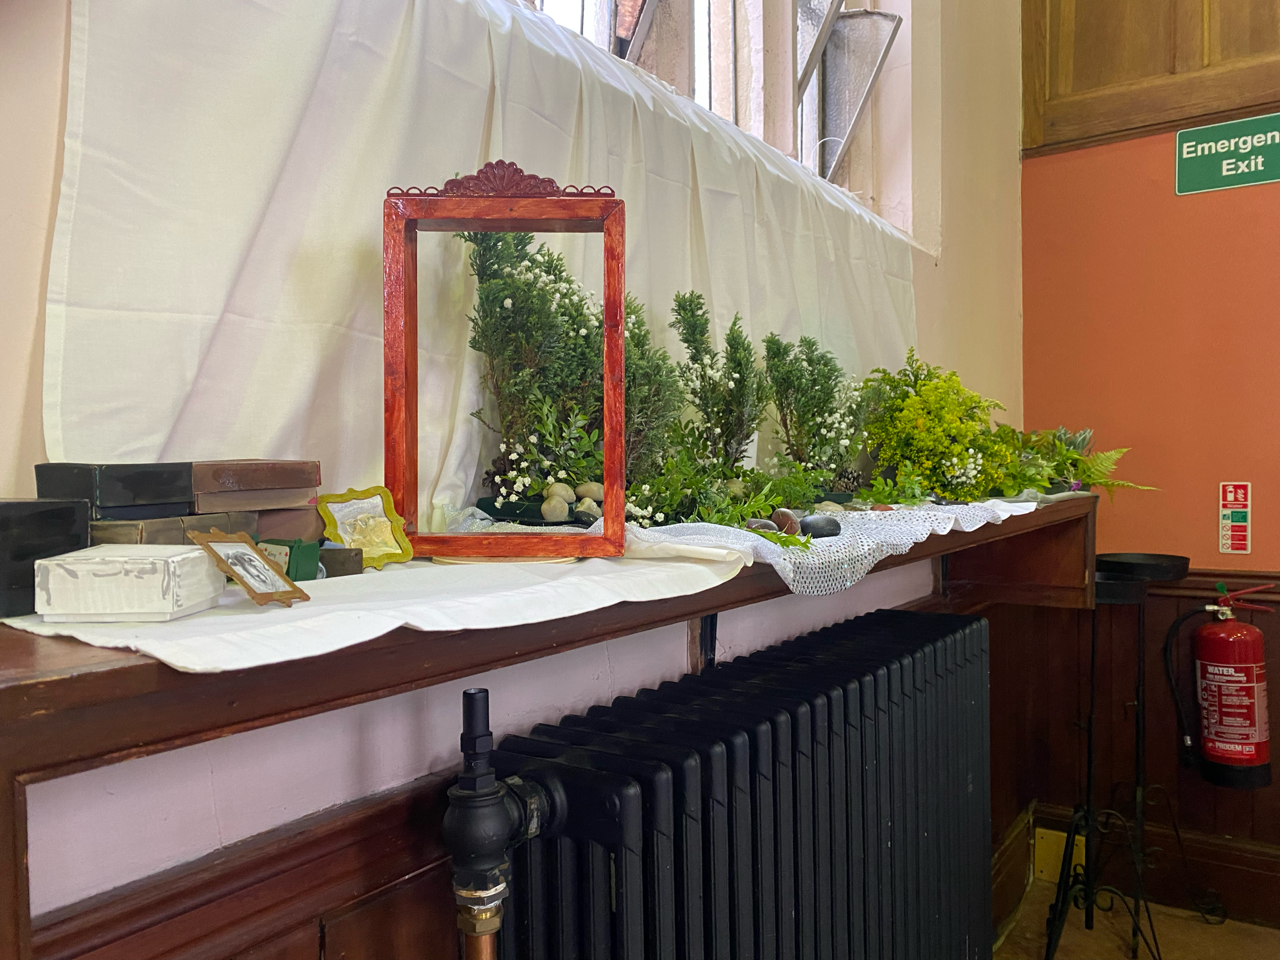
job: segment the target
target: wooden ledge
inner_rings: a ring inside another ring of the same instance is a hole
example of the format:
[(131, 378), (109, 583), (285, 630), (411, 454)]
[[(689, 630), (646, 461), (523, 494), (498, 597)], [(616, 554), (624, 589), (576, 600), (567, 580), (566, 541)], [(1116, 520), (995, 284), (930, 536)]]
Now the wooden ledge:
[[(322, 656), (213, 675), (178, 672), (149, 657), (128, 651), (99, 648), (71, 639), (43, 637), (0, 626), (0, 724), (143, 697), (204, 697), (199, 691), (241, 691), (224, 708), (228, 725), (251, 724), (254, 717), (309, 713), (434, 684), (789, 594), (788, 589), (770, 566), (758, 565), (746, 568), (732, 580), (700, 593), (644, 603), (621, 603), (579, 616), (488, 631), (424, 632), (402, 627), (370, 641)], [(873, 573), (950, 554), (948, 589), (998, 593), (1019, 587), (1026, 594), (1072, 589), (1074, 602), (1052, 602), (1048, 605), (1091, 606), (1091, 580), (1083, 566), (1081, 523), (1091, 527), (1096, 498), (1086, 497), (1049, 505), (1035, 512), (969, 531), (929, 537), (905, 554), (884, 559), (873, 568)]]

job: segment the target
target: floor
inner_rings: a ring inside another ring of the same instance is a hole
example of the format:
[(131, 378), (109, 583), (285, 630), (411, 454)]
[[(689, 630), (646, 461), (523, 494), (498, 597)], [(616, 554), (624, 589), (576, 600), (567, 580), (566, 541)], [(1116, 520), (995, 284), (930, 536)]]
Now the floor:
[[(1194, 912), (1154, 904), (1152, 911), (1163, 960), (1280, 960), (1280, 930), (1229, 921), (1222, 925), (1208, 925)], [(1097, 913), (1093, 932), (1084, 930), (1082, 911), (1072, 909), (1056, 955), (1061, 960), (1129, 960), (1129, 914), (1118, 904), (1111, 913)], [(1045, 922), (1054, 893), (1054, 884), (1035, 879), (1022, 904), (1014, 926), (994, 954), (995, 960), (1039, 960), (1043, 957), (1046, 939)], [(1150, 956), (1143, 948), (1139, 953), (1144, 960)]]

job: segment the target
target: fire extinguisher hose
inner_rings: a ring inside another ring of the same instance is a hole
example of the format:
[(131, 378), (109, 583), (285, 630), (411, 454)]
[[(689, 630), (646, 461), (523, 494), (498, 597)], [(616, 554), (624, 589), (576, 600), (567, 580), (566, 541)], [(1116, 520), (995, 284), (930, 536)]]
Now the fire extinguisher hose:
[(1178, 729), (1178, 754), (1184, 766), (1194, 766), (1194, 758), (1192, 754), (1192, 727), (1189, 719), (1189, 712), (1178, 689), (1175, 671), (1174, 656), (1178, 636), (1182, 626), (1193, 617), (1210, 612), (1202, 607), (1185, 612), (1176, 618), (1167, 630), (1163, 651), (1166, 674), (1177, 717)]

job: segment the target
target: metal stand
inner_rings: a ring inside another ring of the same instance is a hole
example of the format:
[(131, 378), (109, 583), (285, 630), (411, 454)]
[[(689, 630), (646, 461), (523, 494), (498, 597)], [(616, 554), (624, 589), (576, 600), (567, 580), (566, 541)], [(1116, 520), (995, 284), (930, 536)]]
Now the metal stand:
[[(1188, 558), (1164, 555), (1132, 554), (1110, 554), (1097, 557), (1096, 605), (1134, 605), (1138, 607), (1137, 668), (1135, 691), (1135, 813), (1131, 847), (1135, 872), (1132, 909), (1131, 956), (1136, 960), (1140, 941), (1144, 941), (1140, 917), (1145, 908), (1150, 924), (1150, 912), (1145, 893), (1145, 808), (1146, 774), (1145, 740), (1146, 730), (1146, 666), (1145, 601), (1148, 582), (1177, 580), (1187, 575)], [(1100, 889), (1098, 884), (1100, 835), (1098, 814), (1095, 802), (1095, 729), (1097, 686), (1097, 609), (1095, 605), (1091, 628), (1089, 709), (1086, 727), (1086, 796), (1083, 804), (1076, 804), (1068, 829), (1055, 898), (1048, 915), (1045, 960), (1053, 960), (1072, 904), (1084, 909), (1086, 929), (1093, 930)], [(1085, 861), (1083, 869), (1073, 869), (1075, 838), (1082, 835), (1085, 839)], [(1158, 960), (1159, 948), (1152, 925), (1152, 941), (1148, 946)]]
[[(1084, 910), (1084, 928), (1093, 931), (1094, 912), (1098, 909), (1098, 876), (1101, 832), (1098, 828), (1096, 757), (1094, 753), (1094, 724), (1097, 718), (1098, 696), (1098, 610), (1094, 606), (1089, 641), (1089, 715), (1085, 724), (1084, 803), (1075, 805), (1062, 850), (1062, 863), (1057, 874), (1057, 891), (1046, 922), (1047, 940), (1044, 950), (1044, 960), (1052, 960), (1073, 904)], [(1138, 920), (1143, 903), (1142, 860), (1142, 799), (1147, 760), (1143, 745), (1146, 734), (1146, 679), (1143, 604), (1147, 597), (1147, 580), (1141, 577), (1099, 572), (1097, 576), (1097, 605), (1135, 604), (1138, 608), (1138, 662), (1137, 717), (1134, 724), (1137, 747), (1134, 757), (1139, 810), (1134, 837), (1134, 860), (1138, 880), (1134, 892), (1133, 954), (1136, 958), (1139, 935)], [(1075, 837), (1084, 836), (1084, 868), (1074, 868)]]

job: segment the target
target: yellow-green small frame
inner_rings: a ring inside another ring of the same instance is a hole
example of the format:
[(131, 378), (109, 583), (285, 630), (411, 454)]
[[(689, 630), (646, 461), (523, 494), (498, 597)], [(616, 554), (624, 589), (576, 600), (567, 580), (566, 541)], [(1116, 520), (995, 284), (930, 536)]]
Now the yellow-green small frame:
[(326, 539), (348, 546), (340, 535), (338, 529), (338, 523), (329, 505), (378, 497), (381, 501), (384, 513), (391, 525), (392, 533), (399, 547), (398, 551), (374, 554), (364, 553), (362, 563), (363, 567), (373, 567), (380, 570), (387, 562), (403, 562), (412, 559), (414, 555), (413, 549), (404, 531), (405, 521), (396, 512), (391, 492), (385, 486), (374, 486), (360, 490), (353, 488), (338, 494), (321, 494), (317, 499), (317, 508), (325, 523), (324, 535)]

